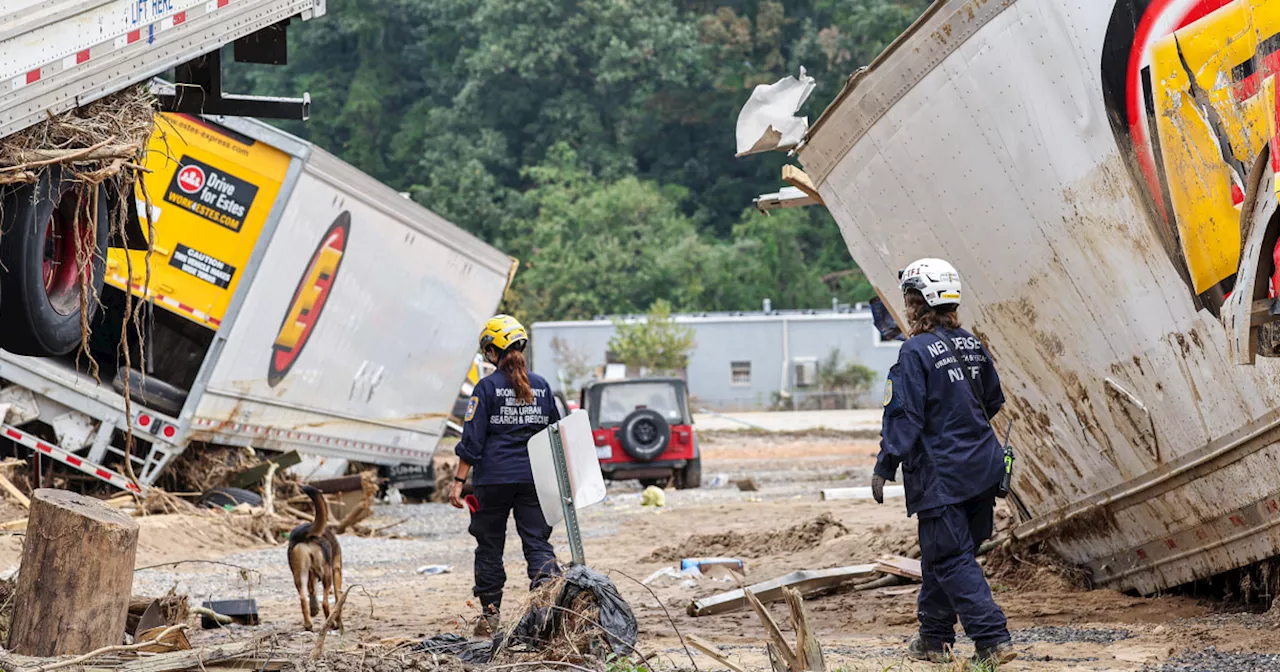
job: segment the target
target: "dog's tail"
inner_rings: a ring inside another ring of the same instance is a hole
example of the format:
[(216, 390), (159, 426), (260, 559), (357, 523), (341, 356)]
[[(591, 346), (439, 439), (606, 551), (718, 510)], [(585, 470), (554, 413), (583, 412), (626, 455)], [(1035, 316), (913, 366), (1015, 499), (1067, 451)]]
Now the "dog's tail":
[(314, 487), (310, 486), (303, 486), (302, 491), (311, 499), (315, 513), (310, 532), (310, 536), (321, 537), (325, 532), (328, 520), (328, 510), (327, 505), (320, 491)]

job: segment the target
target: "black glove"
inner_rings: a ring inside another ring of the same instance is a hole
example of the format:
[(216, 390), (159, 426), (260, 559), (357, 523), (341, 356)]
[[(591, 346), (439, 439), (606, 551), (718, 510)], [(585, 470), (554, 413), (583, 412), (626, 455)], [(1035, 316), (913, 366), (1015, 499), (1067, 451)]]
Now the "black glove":
[(884, 486), (886, 482), (885, 478), (877, 474), (874, 474), (871, 485), (873, 498), (878, 504), (883, 504), (884, 500)]

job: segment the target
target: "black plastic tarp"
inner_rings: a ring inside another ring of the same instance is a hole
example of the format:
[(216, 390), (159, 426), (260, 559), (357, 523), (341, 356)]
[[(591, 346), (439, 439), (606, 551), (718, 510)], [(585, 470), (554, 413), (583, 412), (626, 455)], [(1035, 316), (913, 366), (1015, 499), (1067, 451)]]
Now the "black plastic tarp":
[(604, 630), (603, 637), (612, 652), (619, 655), (632, 654), (638, 635), (638, 625), (628, 603), (622, 598), (613, 582), (601, 573), (584, 566), (574, 565), (565, 570), (562, 587), (552, 607), (530, 607), (509, 635), (499, 634), (493, 641), (469, 640), (454, 634), (442, 634), (425, 640), (416, 647), (417, 651), (456, 656), (469, 664), (490, 662), (494, 652), (505, 646), (516, 646), (538, 650), (554, 641), (557, 633), (564, 627), (565, 619), (573, 616), (572, 609), (581, 593), (590, 593), (598, 606), (598, 625)]

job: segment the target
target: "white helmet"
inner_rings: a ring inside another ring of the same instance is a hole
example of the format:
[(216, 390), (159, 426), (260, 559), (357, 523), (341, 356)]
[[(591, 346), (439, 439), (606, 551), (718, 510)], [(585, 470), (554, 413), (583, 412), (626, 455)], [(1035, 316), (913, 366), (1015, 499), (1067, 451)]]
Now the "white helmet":
[(900, 289), (914, 289), (921, 293), (929, 306), (959, 305), (961, 297), (961, 286), (959, 274), (951, 264), (944, 260), (932, 258), (927, 258), (914, 261), (899, 273)]

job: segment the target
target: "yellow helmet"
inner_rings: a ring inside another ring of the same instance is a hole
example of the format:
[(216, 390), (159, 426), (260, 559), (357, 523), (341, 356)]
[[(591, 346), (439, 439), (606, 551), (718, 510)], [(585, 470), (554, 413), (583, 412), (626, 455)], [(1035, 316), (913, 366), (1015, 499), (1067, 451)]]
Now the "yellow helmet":
[(498, 350), (504, 352), (515, 345), (523, 346), (528, 338), (525, 328), (514, 318), (508, 315), (497, 315), (487, 321), (480, 337), (480, 346), (482, 350), (487, 346), (492, 345)]

